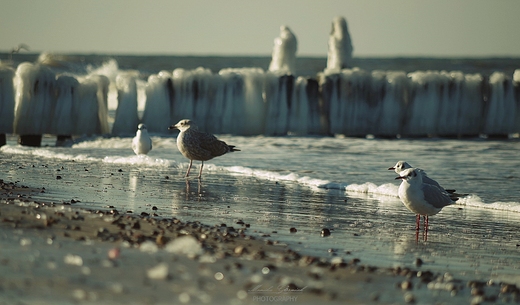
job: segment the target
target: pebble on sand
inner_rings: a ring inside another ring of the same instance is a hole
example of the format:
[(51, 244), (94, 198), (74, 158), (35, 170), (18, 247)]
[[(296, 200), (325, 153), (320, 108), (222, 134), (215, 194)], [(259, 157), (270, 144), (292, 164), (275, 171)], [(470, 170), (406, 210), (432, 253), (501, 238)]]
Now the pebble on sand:
[(200, 244), (197, 239), (192, 236), (184, 236), (177, 238), (165, 245), (165, 250), (170, 253), (187, 255), (188, 257), (192, 257), (203, 254), (203, 250)]
[(169, 268), (168, 264), (164, 263), (161, 263), (147, 270), (147, 275), (149, 279), (158, 280), (164, 280), (168, 278), (169, 274)]

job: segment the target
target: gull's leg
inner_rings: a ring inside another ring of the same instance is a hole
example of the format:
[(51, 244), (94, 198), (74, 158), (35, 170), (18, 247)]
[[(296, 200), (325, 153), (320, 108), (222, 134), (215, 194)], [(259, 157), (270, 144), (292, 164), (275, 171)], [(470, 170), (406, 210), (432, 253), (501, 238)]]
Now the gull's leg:
[(427, 214), (425, 217), (424, 215), (425, 219), (425, 230), (428, 231), (429, 222), (429, 218)]
[(200, 161), (202, 162), (200, 168), (198, 179), (201, 180), (202, 170), (203, 170), (203, 166), (204, 162), (203, 164), (204, 161)]
[(416, 230), (419, 231), (420, 229), (420, 216), (418, 213), (416, 216)]
[(190, 160), (190, 163), (187, 171), (185, 177), (186, 178), (189, 176), (190, 170), (192, 166), (192, 161), (194, 160)]

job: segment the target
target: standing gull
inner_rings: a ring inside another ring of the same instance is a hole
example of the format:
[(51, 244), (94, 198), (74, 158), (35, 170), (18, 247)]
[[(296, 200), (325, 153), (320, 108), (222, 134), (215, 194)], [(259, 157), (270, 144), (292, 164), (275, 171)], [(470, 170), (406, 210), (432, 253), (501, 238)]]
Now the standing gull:
[(192, 164), (193, 160), (197, 160), (202, 161), (198, 178), (201, 179), (201, 177), (204, 161), (206, 161), (225, 154), (229, 152), (240, 151), (239, 149), (235, 149), (236, 146), (228, 145), (224, 142), (219, 140), (213, 135), (198, 131), (196, 125), (188, 119), (183, 119), (176, 124), (169, 127), (168, 129), (178, 129), (180, 132), (177, 138), (177, 146), (182, 155), (191, 160), (187, 171), (185, 177), (188, 177)]
[(401, 179), (402, 181), (399, 187), (398, 194), (403, 204), (412, 212), (416, 214), (416, 230), (419, 230), (420, 226), (420, 216), (423, 215), (424, 225), (424, 229), (428, 231), (428, 216), (434, 215), (438, 213), (446, 206), (453, 204), (459, 198), (451, 198), (449, 193), (438, 187), (423, 182), (423, 175), (419, 169), (413, 168), (409, 168), (400, 172), (399, 176), (394, 179)]
[(152, 141), (147, 131), (146, 125), (144, 124), (138, 124), (138, 129), (135, 136), (132, 141), (132, 148), (136, 155), (138, 155), (147, 154), (152, 148)]
[[(422, 179), (423, 183), (432, 185), (444, 190), (450, 194), (453, 194), (453, 197), (457, 198), (460, 195), (456, 194), (454, 189), (450, 189), (446, 190), (442, 187), (440, 186), (438, 182), (428, 177), (425, 171), (421, 170), (423, 169), (416, 168), (417, 171), (422, 174)], [(388, 170), (394, 170), (398, 175), (404, 170), (412, 167), (411, 165), (404, 161), (399, 161), (392, 167), (388, 168)]]

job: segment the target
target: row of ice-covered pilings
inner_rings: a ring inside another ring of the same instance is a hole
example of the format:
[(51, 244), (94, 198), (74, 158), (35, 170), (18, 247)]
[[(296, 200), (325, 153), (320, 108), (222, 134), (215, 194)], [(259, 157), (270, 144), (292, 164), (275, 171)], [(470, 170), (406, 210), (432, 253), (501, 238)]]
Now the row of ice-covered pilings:
[(324, 73), (320, 76), (321, 90), (329, 115), (329, 131), (334, 134), (344, 134), (350, 136), (364, 136), (368, 134), (384, 137), (394, 137), (398, 135), (409, 137), (437, 136), (450, 137), (479, 136), (479, 134), (496, 135), (506, 135), (520, 131), (520, 123), (518, 99), (514, 97), (514, 82), (502, 73), (495, 73), (487, 79), (477, 74), (473, 75), (456, 72), (420, 71), (407, 74), (400, 71), (375, 71), (369, 72), (357, 69), (350, 69), (335, 73)]
[[(196, 122), (201, 130), (242, 135), (331, 134), (342, 134), (347, 136), (420, 137), (431, 136), (454, 137), (469, 137), (483, 134), (503, 137), (520, 131), (520, 72), (515, 73), (514, 79), (500, 72), (484, 77), (478, 74), (464, 74), (460, 72), (419, 71), (407, 74), (401, 71), (366, 71), (358, 69), (345, 69), (320, 73), (316, 79), (283, 75), (258, 69), (226, 69), (215, 75), (208, 70), (200, 68), (195, 70), (176, 69), (173, 73), (165, 72), (150, 76), (146, 89), (146, 104), (142, 120), (151, 132), (165, 133), (165, 127), (184, 118), (189, 118)], [(136, 117), (138, 111), (133, 109), (126, 122)]]
[(105, 76), (97, 75), (81, 78), (65, 75), (57, 75), (45, 66), (39, 64), (23, 63), (17, 67), (16, 71), (8, 67), (0, 67), (0, 133), (2, 135), (13, 133), (19, 135), (19, 142), (24, 145), (35, 146), (40, 146), (42, 135), (47, 134), (57, 135), (60, 141), (69, 138), (73, 135), (85, 135), (109, 133), (107, 100), (109, 81)]
[[(38, 145), (42, 134), (58, 135), (61, 139), (76, 135), (90, 135), (97, 134), (134, 135), (138, 123), (144, 122), (151, 133), (168, 134), (167, 127), (183, 118), (191, 118), (203, 131), (241, 135), (319, 135), (342, 134), (347, 136), (412, 137), (438, 136), (447, 137), (459, 137), (484, 135), (504, 137), (520, 131), (520, 69), (512, 77), (498, 71), (487, 77), (477, 74), (464, 74), (459, 72), (419, 71), (408, 74), (402, 71), (366, 71), (359, 69), (325, 70), (312, 79), (254, 68), (225, 69), (216, 74), (202, 68), (191, 70), (178, 69), (151, 75), (142, 87), (138, 86), (139, 74), (122, 71), (114, 80), (118, 103), (112, 127), (109, 131), (107, 99), (110, 81), (106, 76), (92, 75), (82, 77), (55, 74), (48, 68), (39, 64), (21, 63), (16, 70), (0, 66), (0, 134), (17, 134), (25, 145)], [(139, 112), (138, 100), (144, 102), (143, 113)]]
[[(223, 133), (243, 135), (285, 135), (289, 133), (302, 135), (327, 133), (321, 111), (318, 81), (290, 75), (281, 75), (255, 68), (227, 69), (215, 74), (206, 69), (199, 68), (194, 70), (177, 69), (172, 73), (164, 71), (156, 75), (150, 75), (145, 90), (146, 102), (141, 121), (146, 124), (149, 132), (156, 133), (166, 133), (169, 125), (185, 118), (189, 118), (197, 124), (200, 130), (210, 131), (214, 133)], [(133, 106), (129, 108), (120, 103), (116, 112), (113, 134), (117, 134), (115, 128), (119, 120), (127, 122), (136, 119), (137, 109)], [(135, 125), (123, 130), (118, 130), (119, 134), (135, 132)], [(137, 94), (133, 89), (132, 96), (135, 102)], [(127, 77), (128, 81), (135, 82), (131, 77)]]

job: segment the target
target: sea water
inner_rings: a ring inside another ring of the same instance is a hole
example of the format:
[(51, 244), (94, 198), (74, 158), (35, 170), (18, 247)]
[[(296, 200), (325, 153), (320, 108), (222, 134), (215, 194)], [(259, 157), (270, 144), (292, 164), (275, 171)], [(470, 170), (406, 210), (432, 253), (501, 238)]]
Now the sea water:
[[(98, 209), (114, 208), (123, 213), (139, 214), (143, 212), (161, 217), (176, 217), (186, 221), (200, 221), (206, 224), (240, 227), (238, 219), (250, 224), (249, 234), (287, 244), (299, 252), (328, 258), (338, 256), (346, 260), (356, 257), (364, 264), (386, 267), (393, 266), (411, 266), (418, 257), (424, 261), (424, 268), (475, 278), (520, 281), (517, 265), (519, 237), (520, 203), (518, 188), (520, 177), (518, 153), (520, 146), (518, 138), (498, 140), (477, 137), (463, 140), (435, 138), (407, 139), (352, 138), (337, 135), (314, 137), (282, 136), (278, 137), (256, 136), (245, 137), (222, 134), (217, 136), (242, 150), (205, 162), (202, 184), (193, 178), (187, 180), (183, 177), (189, 162), (176, 150), (175, 133), (152, 134), (154, 149), (146, 156), (134, 156), (131, 147), (131, 137), (100, 136), (80, 137), (63, 147), (54, 147), (55, 137), (44, 138), (43, 146), (38, 148), (17, 146), (15, 136), (8, 136), (7, 145), (0, 148), (2, 179), (36, 187), (45, 187), (45, 192), (34, 197), (64, 203), (74, 201), (76, 206)], [(116, 75), (122, 70), (136, 69), (141, 78), (164, 69), (170, 70), (185, 65), (210, 66), (217, 71), (224, 67), (268, 66), (269, 58), (230, 58), (154, 57), (124, 56), (114, 59), (109, 56), (70, 56), (56, 62), (57, 68), (81, 74), (97, 69), (105, 69), (104, 75)], [(424, 170), (442, 185), (466, 196), (437, 215), (430, 217), (430, 230), (427, 236), (421, 231), (416, 236), (415, 216), (401, 204), (397, 195), (398, 183), (395, 172), (387, 170), (400, 159)], [(495, 70), (511, 73), (520, 66), (516, 59), (359, 59), (359, 65), (368, 70), (374, 67), (407, 71), (434, 69), (461, 70), (465, 73), (492, 74)], [(324, 67), (325, 59), (298, 60), (299, 73), (312, 75)], [(191, 175), (196, 175), (201, 162), (195, 162)], [(330, 229), (331, 236), (320, 236), (323, 228)], [(488, 69), (478, 69), (491, 61)], [(109, 117), (115, 118), (113, 105)]]
[[(409, 266), (418, 258), (424, 260), (427, 270), (449, 271), (460, 276), (516, 280), (520, 272), (517, 267), (520, 220), (520, 203), (518, 192), (520, 162), (517, 157), (520, 144), (518, 140), (494, 140), (482, 139), (460, 140), (435, 139), (391, 140), (336, 137), (244, 137), (220, 135), (222, 139), (242, 150), (205, 162), (202, 183), (194, 177), (187, 180), (183, 178), (189, 162), (178, 152), (173, 136), (152, 136), (154, 148), (147, 156), (134, 156), (131, 147), (131, 138), (101, 137), (79, 139), (69, 147), (52, 147), (30, 148), (16, 145), (13, 138), (0, 149), (2, 156), (1, 167), (6, 170), (3, 179), (17, 181), (30, 186), (45, 187), (45, 192), (35, 197), (62, 202), (78, 201), (74, 206), (98, 209), (114, 208), (123, 213), (155, 213), (159, 217), (176, 217), (186, 221), (198, 221), (211, 225), (225, 224), (240, 229), (239, 220), (250, 224), (249, 234), (287, 244), (301, 253), (326, 257), (339, 256), (346, 260), (361, 258), (363, 263), (382, 267)], [(420, 167), (445, 187), (467, 195), (435, 216), (430, 217), (430, 229), (426, 237), (423, 231), (416, 237), (415, 216), (404, 207), (397, 196), (398, 183), (395, 173), (387, 168), (404, 159), (414, 166)], [(320, 231), (325, 228), (330, 230), (331, 236), (323, 237)], [(193, 177), (197, 172), (201, 162), (194, 162)]]

